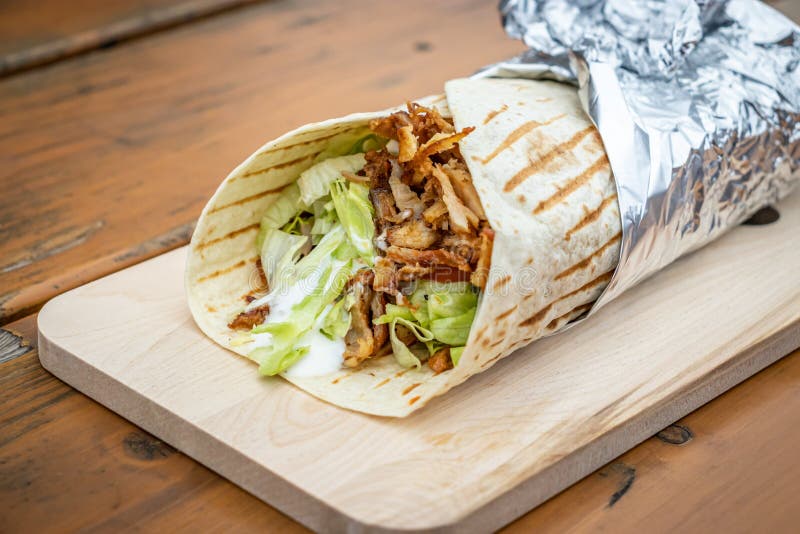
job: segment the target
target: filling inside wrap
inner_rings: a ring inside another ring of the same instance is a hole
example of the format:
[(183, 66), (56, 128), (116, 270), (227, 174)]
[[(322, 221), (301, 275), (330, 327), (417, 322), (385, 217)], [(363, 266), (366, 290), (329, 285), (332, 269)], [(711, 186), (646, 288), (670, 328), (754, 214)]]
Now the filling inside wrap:
[(263, 215), (255, 242), (259, 280), (241, 311), (227, 325), (239, 333), (230, 344), (242, 347), (265, 375), (317, 376), (359, 366), (369, 359), (392, 357), (404, 368), (427, 366), (437, 374), (457, 366), (477, 310), (478, 298), (488, 278), (494, 236), (457, 143), (474, 129), (470, 127), (457, 131), (450, 119), (431, 108), (409, 102), (407, 109), (370, 122), (369, 127), (338, 139), (315, 157), (315, 163), (284, 189)]
[[(263, 375), (278, 374), (310, 394), (341, 407), (384, 416), (405, 416), (533, 341), (558, 331), (586, 314), (611, 279), (619, 257), (621, 223), (614, 179), (599, 134), (583, 111), (574, 87), (554, 82), (504, 79), (459, 79), (446, 82), (444, 95), (426, 97), (400, 110), (360, 113), (305, 125), (263, 145), (228, 175), (206, 206), (194, 232), (187, 259), (186, 280), (189, 309), (201, 330), (218, 344), (257, 362)], [(275, 382), (265, 392), (281, 391)]]

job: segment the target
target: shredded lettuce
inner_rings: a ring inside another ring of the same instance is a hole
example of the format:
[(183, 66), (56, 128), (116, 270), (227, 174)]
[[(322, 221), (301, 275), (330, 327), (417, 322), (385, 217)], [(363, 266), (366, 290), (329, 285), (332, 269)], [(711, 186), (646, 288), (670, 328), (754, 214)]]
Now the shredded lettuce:
[(342, 298), (330, 307), (324, 317), (322, 326), (320, 330), (331, 339), (338, 337), (344, 338), (351, 325), (351, 316), (345, 307), (345, 299)]
[[(334, 254), (341, 246), (346, 243), (346, 234), (342, 225), (336, 225), (330, 232), (326, 234), (314, 248), (304, 257), (297, 264), (297, 279), (300, 280), (305, 278), (321, 265), (329, 264)], [(350, 259), (341, 257), (338, 259)]]
[(285, 187), (269, 207), (261, 220), (261, 229), (257, 238), (257, 248), (260, 250), (267, 230), (280, 228), (290, 222), (304, 207), (300, 200), (300, 190), (295, 182)]
[(326, 160), (332, 157), (362, 153), (372, 150), (378, 150), (384, 147), (388, 140), (371, 132), (368, 127), (364, 127), (348, 134), (344, 134), (336, 137), (315, 159), (316, 162)]
[(314, 216), (306, 211), (300, 211), (288, 222), (281, 229), (285, 232), (296, 235), (309, 235), (311, 227), (314, 223)]
[(365, 158), (363, 153), (334, 157), (317, 163), (308, 169), (302, 172), (297, 182), (300, 192), (300, 198), (305, 205), (309, 205), (328, 194), (334, 181), (341, 179), (343, 171), (354, 173), (362, 169), (365, 164)]
[(472, 286), (465, 282), (438, 283), (431, 281), (419, 281), (409, 299), (409, 306), (387, 304), (385, 314), (375, 320), (375, 324), (390, 324), (390, 338), (395, 356), (399, 364), (405, 367), (419, 366), (419, 358), (397, 338), (395, 331), (397, 325), (400, 324), (410, 329), (431, 355), (442, 348), (449, 346), (451, 360), (457, 365), (467, 340), (477, 307), (478, 298)]
[[(270, 299), (287, 284), (291, 285), (294, 296), (284, 302), (286, 307), (274, 321), (255, 326), (247, 337), (236, 341), (243, 344), (253, 340), (252, 334), (266, 333), (270, 335), (269, 345), (256, 348), (249, 355), (258, 362), (261, 374), (272, 375), (281, 373), (301, 359), (310, 347), (296, 347), (298, 340), (314, 327), (331, 338), (345, 336), (351, 324), (348, 298), (341, 298), (345, 285), (356, 270), (373, 261), (374, 251), (372, 241), (374, 230), (372, 207), (366, 187), (343, 181), (342, 172), (358, 172), (365, 164), (364, 152), (384, 147), (387, 140), (372, 133), (365, 127), (349, 134), (339, 135), (315, 159), (315, 164), (301, 174), (297, 182), (285, 187), (263, 215), (257, 245), (270, 287), (270, 294), (263, 298)], [(408, 365), (420, 365), (419, 359), (398, 340), (394, 332), (398, 323), (407, 326), (423, 344), (433, 341), (431, 332), (415, 323), (413, 315), (398, 306), (399, 315), (392, 324), (393, 343)], [(304, 256), (300, 256), (310, 240), (314, 247)]]
[(263, 269), (267, 277), (269, 288), (275, 288), (282, 284), (289, 283), (294, 279), (294, 269), (300, 249), (305, 245), (308, 239), (306, 236), (291, 234), (277, 229), (267, 228), (264, 234), (260, 255)]
[[(282, 372), (299, 360), (303, 354), (295, 345), (298, 339), (316, 325), (321, 315), (339, 296), (356, 268), (353, 261), (355, 252), (347, 241), (345, 232), (342, 225), (338, 225), (321, 240), (318, 246), (296, 264), (291, 283), (300, 285), (304, 290), (305, 297), (292, 307), (287, 318), (281, 322), (272, 323), (268, 322), (253, 328), (251, 333), (269, 333), (272, 337), (270, 347), (259, 347), (250, 353), (250, 357), (260, 363), (259, 369), (262, 374), (273, 375)], [(345, 324), (340, 311), (338, 319), (331, 314), (338, 304), (328, 310), (322, 328), (339, 333), (344, 328), (349, 329), (349, 321)]]
[(477, 306), (477, 296), (471, 289), (467, 283), (450, 283), (440, 290), (438, 288), (433, 292), (429, 293), (427, 301), (428, 305), (427, 309), (431, 322), (437, 319), (453, 317)]
[(390, 340), (395, 358), (399, 365), (405, 368), (414, 367), (419, 368), (421, 365), (420, 359), (397, 337), (396, 330), (398, 324), (408, 328), (416, 337), (420, 341), (424, 343), (433, 341), (433, 334), (428, 330), (416, 323), (398, 316), (393, 318), (389, 326)]
[(394, 355), (399, 365), (405, 368), (414, 367), (419, 368), (421, 364), (419, 358), (397, 337), (396, 330), (398, 324), (407, 328), (416, 336), (417, 340), (426, 344), (432, 342), (434, 338), (432, 332), (415, 321), (410, 309), (407, 307), (391, 304), (387, 304), (385, 314), (373, 321), (377, 324), (389, 324), (389, 328), (390, 340)]
[(463, 345), (459, 347), (450, 347), (450, 356), (454, 366), (457, 366), (459, 362), (465, 348)]
[(385, 314), (375, 320), (375, 324), (384, 324), (390, 322), (395, 318), (399, 317), (409, 321), (415, 321), (415, 318), (410, 309), (407, 307), (389, 303), (385, 306)]
[(336, 296), (333, 284), (329, 284), (330, 279), (342, 279), (341, 272), (347, 272), (351, 268), (349, 263), (336, 262), (337, 265), (331, 265), (323, 271), (319, 278), (319, 282), (301, 302), (292, 307), (290, 314), (286, 321), (277, 323), (267, 323), (254, 327), (253, 333), (268, 333), (272, 335), (271, 346), (258, 348), (251, 352), (249, 356), (260, 363), (259, 372), (266, 375), (273, 375), (282, 372), (298, 361), (302, 354), (298, 354), (299, 349), (295, 347), (296, 341), (304, 334), (313, 327), (317, 318), (322, 311)]
[(409, 297), (410, 305), (410, 312), (416, 321), (425, 326), (429, 325), (430, 320), (429, 317), (427, 295), (421, 291), (416, 291)]
[(464, 313), (453, 317), (435, 319), (430, 322), (430, 330), (436, 339), (450, 346), (456, 346), (465, 345), (468, 338), (471, 325), (475, 316), (476, 308), (473, 307)]
[(467, 340), (477, 307), (477, 296), (466, 282), (460, 283), (450, 283), (444, 292), (437, 289), (428, 295), (427, 302), (427, 309), (429, 317), (429, 322), (428, 326), (436, 339), (448, 345), (455, 346), (464, 345)]
[(372, 265), (375, 253), (373, 242), (374, 232), (373, 209), (368, 197), (369, 191), (365, 186), (353, 183), (349, 184), (343, 180), (337, 180), (330, 185), (330, 192), (337, 215), (348, 235), (350, 242), (357, 251), (359, 255), (368, 265)]
[(296, 349), (292, 349), (286, 352), (281, 355), (277, 355), (272, 349), (272, 347), (262, 347), (255, 349), (250, 353), (249, 357), (254, 360), (260, 362), (259, 368), (259, 372), (264, 375), (273, 376), (287, 369), (296, 363), (309, 351), (310, 347), (304, 346)]
[(310, 232), (314, 236), (321, 236), (326, 234), (331, 231), (337, 222), (335, 218), (316, 218), (314, 222)]

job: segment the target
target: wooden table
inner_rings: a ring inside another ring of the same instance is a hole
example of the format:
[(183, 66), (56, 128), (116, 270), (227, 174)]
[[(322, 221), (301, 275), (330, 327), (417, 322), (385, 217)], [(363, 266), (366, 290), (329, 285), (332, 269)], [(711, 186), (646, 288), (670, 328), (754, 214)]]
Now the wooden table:
[[(135, 528), (163, 531), (205, 529), (302, 531), (303, 527), (59, 381), (40, 367), (36, 350), (36, 311), (46, 300), (63, 291), (186, 243), (201, 207), (224, 175), (263, 141), (300, 124), (363, 109), (375, 109), (440, 90), (444, 81), (519, 52), (522, 46), (504, 36), (492, 1), (456, 0), (399, 3), (314, 0), (251, 2), (231, 0), (82, 0), (77, 3), (11, 1), (0, 6), (0, 264), (0, 504), (0, 532), (83, 529), (101, 531)], [(703, 530), (790, 532), (800, 523), (800, 354), (799, 350), (651, 438), (507, 527), (507, 531)], [(783, 0), (775, 5), (800, 21), (800, 0)], [(56, 33), (39, 14), (61, 22)]]

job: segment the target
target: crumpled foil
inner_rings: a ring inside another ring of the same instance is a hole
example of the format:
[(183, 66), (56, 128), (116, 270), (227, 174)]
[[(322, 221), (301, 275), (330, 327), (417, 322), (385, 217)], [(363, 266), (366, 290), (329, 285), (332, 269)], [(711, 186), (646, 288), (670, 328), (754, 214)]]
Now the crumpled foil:
[(706, 244), (762, 208), (787, 195), (800, 176), (800, 28), (778, 12), (756, 0), (501, 0), (499, 7), (507, 34), (523, 40), (529, 49), (519, 57), (484, 68), (474, 76), (545, 78), (576, 83), (584, 109), (600, 131), (616, 181), (623, 231), (619, 265), (609, 285), (593, 307), (593, 311), (684, 254)]

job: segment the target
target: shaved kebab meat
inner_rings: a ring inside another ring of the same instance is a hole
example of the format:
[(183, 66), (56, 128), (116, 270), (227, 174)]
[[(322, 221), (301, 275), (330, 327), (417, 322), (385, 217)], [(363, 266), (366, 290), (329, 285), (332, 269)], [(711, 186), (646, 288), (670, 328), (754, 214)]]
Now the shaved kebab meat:
[[(368, 184), (375, 215), (377, 257), (373, 268), (360, 271), (349, 282), (347, 290), (350, 297), (351, 328), (346, 335), (345, 366), (355, 367), (367, 359), (388, 353), (388, 325), (373, 325), (373, 320), (383, 314), (387, 303), (400, 304), (403, 299), (402, 289), (419, 280), (434, 280), (443, 282), (468, 281), (480, 289), (485, 287), (490, 265), (493, 235), (468, 169), (457, 144), (474, 129), (469, 127), (457, 132), (451, 121), (441, 116), (436, 110), (410, 102), (406, 109), (369, 123), (372, 131), (397, 143), (396, 150), (391, 152), (386, 148), (365, 153), (366, 165), (358, 174), (346, 176), (346, 180)], [(437, 374), (452, 367), (448, 348), (443, 348), (428, 359), (428, 364)], [(407, 345), (416, 342), (414, 335), (398, 326), (399, 336)]]
[(234, 330), (238, 330), (249, 331), (255, 326), (263, 323), (268, 315), (270, 310), (269, 305), (265, 304), (255, 308), (241, 312), (228, 324), (228, 327)]

